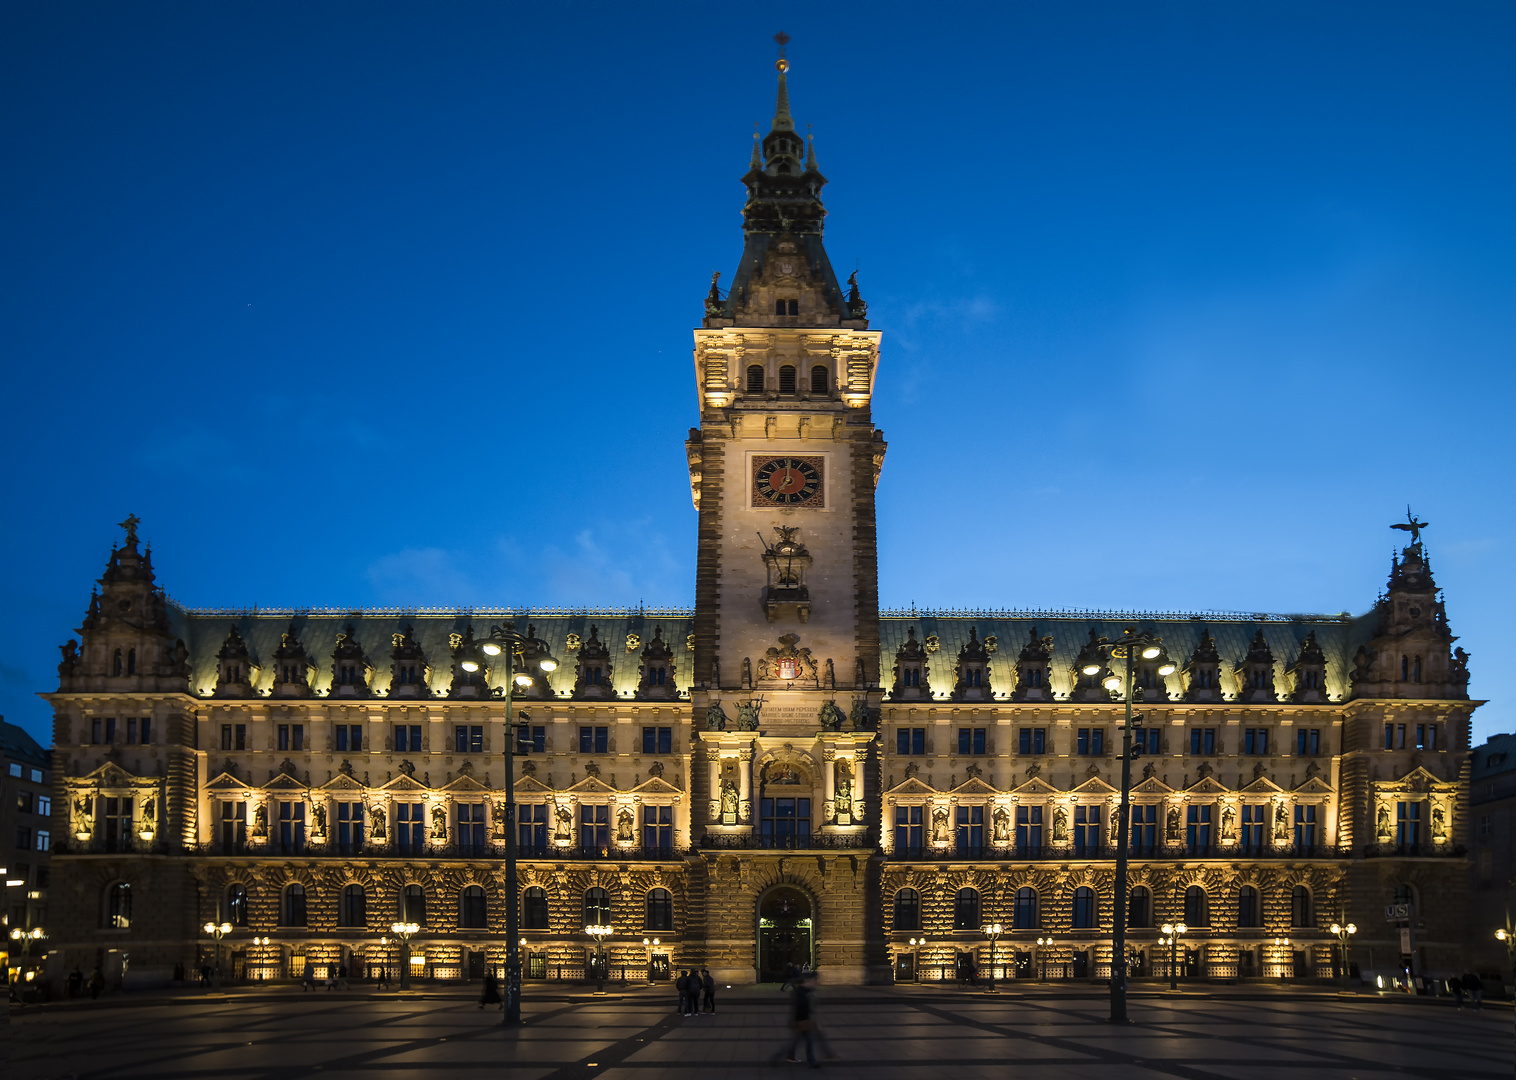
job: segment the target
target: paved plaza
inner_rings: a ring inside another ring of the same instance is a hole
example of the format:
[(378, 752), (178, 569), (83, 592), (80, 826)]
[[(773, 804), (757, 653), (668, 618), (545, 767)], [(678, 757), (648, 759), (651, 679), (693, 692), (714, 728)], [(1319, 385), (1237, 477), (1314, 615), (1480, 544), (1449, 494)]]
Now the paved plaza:
[[(680, 1019), (666, 989), (640, 988), (603, 997), (557, 992), (528, 1000), (526, 1027), (510, 1034), (498, 1027), (499, 1015), (458, 994), (376, 995), (365, 990), (307, 993), (280, 988), (221, 996), (140, 996), (12, 1012), (8, 1080), (112, 1078), (227, 1078), (231, 1080), (476, 1077), (508, 1075), (513, 1080), (737, 1080), (782, 1075), (798, 1067), (775, 1061), (787, 1037), (788, 996), (767, 988), (724, 993), (716, 1015)], [(1133, 1025), (1120, 1031), (1105, 1023), (1106, 1001), (1088, 990), (1021, 988), (997, 996), (915, 988), (822, 988), (817, 1014), (837, 1059), (823, 1063), (827, 1075), (868, 1080), (1088, 1077), (1342, 1080), (1397, 1076), (1510, 1080), (1513, 1072), (1513, 1016), (1506, 1005), (1458, 1012), (1445, 1002), (1368, 996), (1350, 1000), (1316, 992), (1226, 990), (1183, 998), (1143, 991), (1132, 1000)]]

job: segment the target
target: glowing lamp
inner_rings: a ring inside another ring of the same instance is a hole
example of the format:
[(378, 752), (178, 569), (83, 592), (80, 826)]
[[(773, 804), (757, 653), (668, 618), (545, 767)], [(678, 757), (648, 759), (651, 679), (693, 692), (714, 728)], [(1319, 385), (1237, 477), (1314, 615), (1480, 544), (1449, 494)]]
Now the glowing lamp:
[(465, 659), (460, 664), (463, 670), (467, 672), (473, 673), (478, 671), (480, 666), (477, 661), (470, 659)]

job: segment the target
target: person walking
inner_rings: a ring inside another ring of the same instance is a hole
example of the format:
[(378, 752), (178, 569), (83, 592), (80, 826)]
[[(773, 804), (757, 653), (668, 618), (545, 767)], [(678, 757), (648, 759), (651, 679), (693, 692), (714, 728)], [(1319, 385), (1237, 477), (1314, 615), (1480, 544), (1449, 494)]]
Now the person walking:
[(1454, 976), (1446, 979), (1446, 985), (1456, 999), (1458, 1009), (1462, 1010), (1464, 1005), (1465, 993), (1462, 982), (1461, 976)]
[(376, 989), (390, 989), (390, 981), (387, 963), (379, 965), (376, 985)]
[(313, 965), (308, 961), (306, 961), (303, 968), (302, 975), (302, 993), (309, 991), (315, 991), (316, 987)]
[(72, 999), (78, 997), (82, 989), (84, 982), (84, 977), (81, 969), (76, 965), (75, 969), (69, 974), (67, 982), (67, 996)]
[(1469, 994), (1473, 1006), (1476, 1011), (1482, 1011), (1482, 1004), (1483, 986), (1482, 982), (1474, 972), (1468, 972), (1462, 978), (1463, 989)]
[(700, 973), (703, 995), (702, 1011), (708, 1011), (714, 1015), (715, 1007), (714, 997), (716, 986), (715, 982), (708, 969), (702, 968)]
[(345, 990), (349, 988), (347, 979), (348, 973), (347, 965), (344, 962), (337, 967), (337, 983), (338, 989)]
[(688, 972), (679, 971), (675, 980), (674, 985), (678, 995), (678, 1013), (682, 1016), (687, 1014)]
[(817, 1067), (813, 1037), (815, 1023), (812, 1013), (812, 992), (810, 979), (797, 976), (793, 983), (791, 1029), (791, 1034), (785, 1053), (785, 1061), (798, 1064), (800, 1060), (797, 1055), (799, 1045), (803, 1041), (805, 1047), (807, 1063), (812, 1067)]
[(93, 968), (88, 980), (88, 987), (91, 999), (97, 999), (104, 985), (104, 981), (99, 966)]
[(498, 982), (492, 970), (486, 974), (482, 990), (479, 1007), (482, 1011), (487, 1004), (501, 1004), (502, 1000), (500, 995)]

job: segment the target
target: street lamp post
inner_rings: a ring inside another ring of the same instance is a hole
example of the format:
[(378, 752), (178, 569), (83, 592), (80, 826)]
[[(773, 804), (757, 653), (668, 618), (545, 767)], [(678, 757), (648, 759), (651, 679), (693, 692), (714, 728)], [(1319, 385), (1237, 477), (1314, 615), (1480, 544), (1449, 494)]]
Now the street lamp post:
[(1496, 930), (1495, 935), (1496, 939), (1505, 945), (1508, 955), (1508, 966), (1513, 970), (1513, 981), (1516, 981), (1516, 927), (1512, 923), (1509, 909), (1506, 914), (1506, 925)]
[(29, 963), (29, 955), (32, 942), (41, 940), (45, 936), (45, 932), (40, 926), (29, 929), (17, 928), (11, 930), (10, 937), (20, 945), (21, 955), (20, 976), (17, 982), (25, 982), (28, 977), (27, 970)]
[[(1135, 675), (1134, 652), (1144, 659), (1153, 660), (1163, 656), (1162, 643), (1155, 637), (1128, 627), (1118, 641), (1099, 643), (1101, 648), (1109, 650), (1112, 658), (1125, 659), (1124, 677), (1111, 675), (1102, 684), (1109, 690), (1124, 689), (1125, 721), (1122, 731), (1121, 788), (1115, 840), (1117, 852), (1112, 959), (1110, 991), (1110, 1023), (1127, 1023), (1127, 969), (1125, 952), (1129, 841), (1134, 682)], [(1082, 670), (1085, 675), (1098, 675), (1104, 666), (1098, 662), (1086, 664)], [(1175, 670), (1175, 664), (1165, 659), (1158, 668), (1158, 675), (1167, 676)]]
[(410, 943), (412, 936), (418, 932), (420, 928), (419, 924), (412, 922), (396, 922), (391, 925), (391, 930), (399, 940), (401, 944), (400, 987), (401, 991), (410, 990)]
[(604, 995), (604, 979), (606, 964), (604, 948), (604, 939), (613, 933), (612, 927), (605, 924), (594, 924), (586, 927), (586, 933), (592, 936), (597, 942), (597, 964), (596, 968), (597, 982), (596, 995)]
[(1285, 948), (1287, 961), (1280, 965), (1280, 972), (1281, 982), (1286, 981), (1288, 974), (1293, 966), (1293, 954), (1289, 949), (1291, 942), (1288, 937), (1275, 937), (1274, 942), (1276, 948)]
[[(269, 936), (255, 936), (250, 939), (250, 944), (254, 946), (266, 947), (271, 944), (272, 940)], [(260, 963), (258, 967), (260, 973), (267, 969)], [(263, 981), (260, 974), (260, 978), (256, 981)], [(248, 977), (245, 971), (244, 979)]]
[(927, 944), (927, 938), (923, 936), (909, 938), (909, 945), (912, 949), (913, 965), (913, 980), (918, 983), (922, 981), (920, 973), (920, 950)]
[[(514, 795), (514, 755), (517, 739), (512, 713), (513, 695), (515, 684), (530, 688), (533, 676), (525, 670), (516, 671), (516, 660), (519, 654), (523, 659), (528, 639), (512, 629), (494, 626), (480, 646), (481, 652), (490, 657), (505, 656), (506, 676), (503, 692), (506, 732), (504, 752), (506, 835), (505, 883), (506, 901), (506, 953), (502, 1025), (513, 1026), (521, 1024), (521, 991), (522, 979), (519, 931), (518, 839)], [(536, 662), (542, 671), (555, 671), (559, 663), (552, 656), (543, 656)], [(466, 658), (459, 664), (466, 672), (477, 672), (481, 665), (477, 659)]]
[(209, 921), (202, 928), (206, 934), (213, 936), (215, 945), (215, 962), (214, 969), (218, 984), (222, 974), (221, 959), (221, 939), (232, 930), (232, 925), (228, 922), (217, 923)]
[(1349, 923), (1345, 925), (1334, 923), (1330, 927), (1330, 931), (1337, 937), (1340, 943), (1340, 980), (1344, 988), (1348, 987), (1349, 979), (1348, 947), (1350, 936), (1357, 933), (1357, 928), (1355, 924)]
[(1036, 938), (1036, 954), (1034, 958), (1034, 964), (1038, 970), (1038, 978), (1040, 982), (1046, 982), (1046, 966), (1044, 954), (1042, 950), (1046, 947), (1051, 947), (1054, 939), (1050, 936)]
[(989, 983), (987, 993), (996, 993), (995, 980), (996, 946), (998, 938), (1003, 932), (1003, 925), (996, 922), (984, 927), (984, 931), (990, 942)]
[(654, 982), (653, 975), (652, 961), (653, 949), (660, 947), (660, 941), (657, 937), (651, 939), (644, 937), (644, 943), (647, 981), (650, 986)]
[(1177, 970), (1176, 966), (1178, 939), (1189, 929), (1184, 923), (1170, 924), (1166, 923), (1161, 928), (1161, 933), (1166, 936), (1160, 943), (1167, 943), (1170, 948), (1169, 966), (1170, 987), (1171, 991), (1177, 990)]

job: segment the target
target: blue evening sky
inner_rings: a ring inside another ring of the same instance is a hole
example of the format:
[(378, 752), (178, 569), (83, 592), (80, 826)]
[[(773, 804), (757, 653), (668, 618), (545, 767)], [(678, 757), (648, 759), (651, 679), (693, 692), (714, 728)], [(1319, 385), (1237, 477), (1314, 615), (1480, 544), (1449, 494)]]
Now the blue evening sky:
[(734, 271), (752, 122), (772, 116), (775, 31), (791, 33), (792, 100), (829, 178), (827, 248), (842, 275), (855, 268), (885, 343), (874, 413), (891, 446), (879, 491), (882, 596), (886, 605), (1365, 611), (1383, 585), (1407, 502), (1433, 523), (1426, 540), (1454, 630), (1473, 655), (1476, 738), (1516, 727), (1500, 643), (1516, 605), (1512, 544), (1512, 344), (1516, 341), (1515, 8), (1509, 3), (735, 3), (11, 2), (0, 9), (0, 348), (5, 370), (0, 712), (46, 739), (58, 644), (72, 636), (124, 516), (139, 514), (165, 589), (185, 605), (691, 604), (696, 540), (682, 441), (697, 418), (690, 348), (711, 270)]

